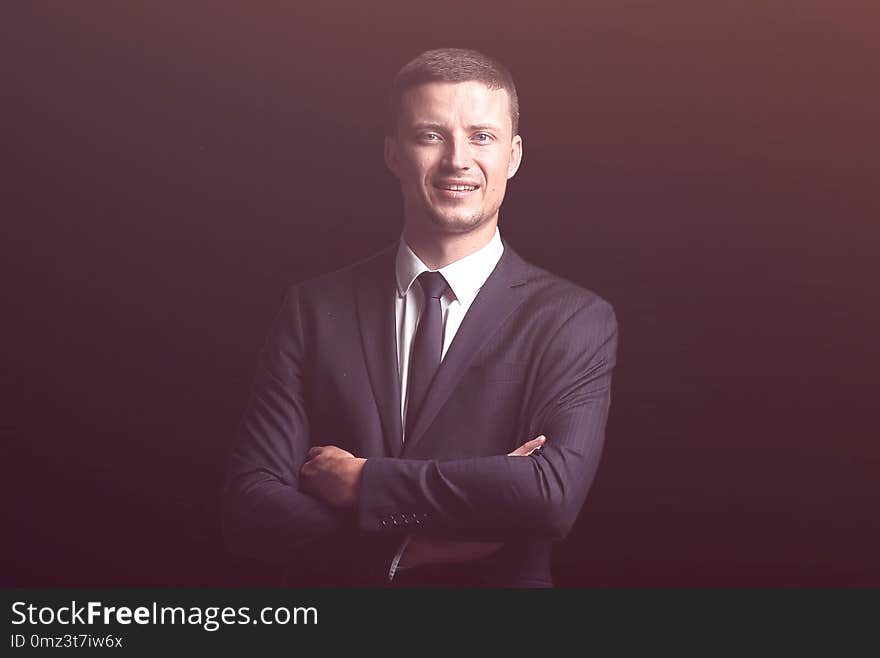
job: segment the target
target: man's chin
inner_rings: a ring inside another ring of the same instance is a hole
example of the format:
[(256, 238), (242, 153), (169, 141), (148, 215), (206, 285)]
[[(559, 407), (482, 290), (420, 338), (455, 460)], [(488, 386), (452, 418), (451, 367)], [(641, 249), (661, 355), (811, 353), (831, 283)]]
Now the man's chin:
[(489, 221), (490, 217), (481, 214), (458, 216), (435, 213), (430, 213), (429, 218), (432, 225), (441, 232), (448, 233), (465, 233), (473, 231), (484, 225)]

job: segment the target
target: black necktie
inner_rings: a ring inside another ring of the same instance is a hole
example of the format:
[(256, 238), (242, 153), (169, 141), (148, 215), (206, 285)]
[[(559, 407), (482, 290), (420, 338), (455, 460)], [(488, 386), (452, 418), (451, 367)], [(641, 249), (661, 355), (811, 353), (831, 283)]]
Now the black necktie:
[(431, 272), (425, 271), (417, 279), (425, 294), (425, 298), (422, 311), (414, 338), (409, 365), (408, 399), (406, 415), (406, 435), (409, 436), (428, 389), (441, 361), (443, 339), (442, 330), (442, 316), (440, 298), (449, 285), (440, 272)]

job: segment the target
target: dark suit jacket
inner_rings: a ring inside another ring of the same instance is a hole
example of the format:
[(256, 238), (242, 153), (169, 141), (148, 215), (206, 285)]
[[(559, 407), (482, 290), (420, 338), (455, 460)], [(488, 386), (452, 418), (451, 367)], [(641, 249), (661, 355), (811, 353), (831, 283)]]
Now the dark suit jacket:
[[(285, 565), (291, 586), (381, 586), (403, 535), (422, 532), (440, 537), (505, 542), (500, 552), (474, 563), (407, 570), (394, 579), (395, 584), (432, 586), (551, 586), (550, 559), (551, 543), (564, 537), (573, 525), (593, 479), (602, 448), (616, 348), (617, 329), (612, 306), (593, 293), (523, 261), (505, 241), (503, 256), (475, 299), (446, 354), (419, 413), (413, 432), (402, 443), (394, 307), (396, 245), (346, 269), (291, 287), (272, 327), (258, 362), (253, 390), (231, 458), (223, 505), (224, 531), (231, 550)], [(298, 490), (298, 474), (309, 446), (334, 444), (366, 459), (357, 510), (341, 512)], [(506, 457), (507, 453), (540, 433), (548, 437), (544, 448), (529, 457)]]

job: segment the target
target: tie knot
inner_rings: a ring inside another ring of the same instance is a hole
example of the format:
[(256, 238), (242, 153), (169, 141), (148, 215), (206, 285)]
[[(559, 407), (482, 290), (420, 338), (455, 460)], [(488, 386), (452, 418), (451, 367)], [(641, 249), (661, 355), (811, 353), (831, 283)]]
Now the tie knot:
[(440, 272), (432, 272), (426, 271), (419, 275), (418, 280), (427, 297), (439, 299), (447, 288), (448, 284), (443, 276)]

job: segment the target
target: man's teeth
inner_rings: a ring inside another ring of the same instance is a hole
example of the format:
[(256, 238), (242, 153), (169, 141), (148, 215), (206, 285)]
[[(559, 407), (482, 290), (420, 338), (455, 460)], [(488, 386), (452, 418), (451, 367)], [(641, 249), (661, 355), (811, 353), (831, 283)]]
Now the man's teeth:
[(453, 191), (471, 191), (476, 189), (476, 186), (458, 185), (440, 185), (441, 188)]

